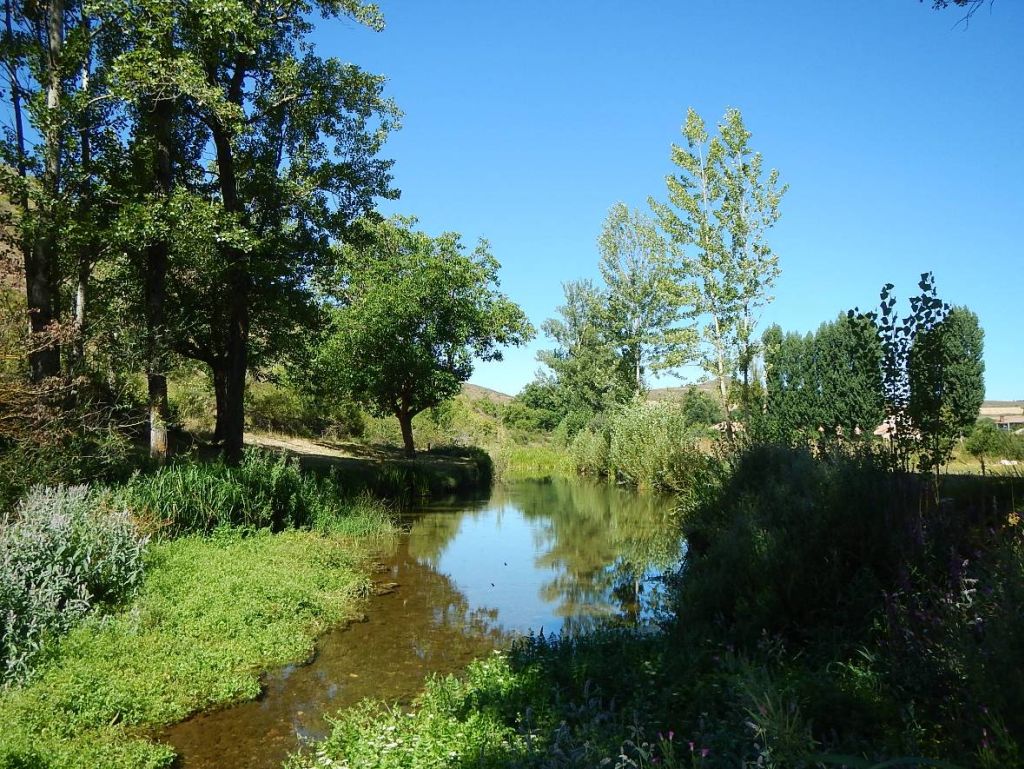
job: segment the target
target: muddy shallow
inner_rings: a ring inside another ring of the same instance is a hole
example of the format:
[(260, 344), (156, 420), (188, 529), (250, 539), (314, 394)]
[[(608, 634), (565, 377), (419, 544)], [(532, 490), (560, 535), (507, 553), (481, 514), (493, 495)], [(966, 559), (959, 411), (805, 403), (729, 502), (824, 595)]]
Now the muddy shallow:
[(530, 630), (581, 632), (604, 617), (635, 621), (652, 611), (660, 591), (655, 574), (678, 559), (678, 531), (668, 500), (603, 485), (556, 480), (517, 483), (496, 488), (488, 500), (428, 508), (408, 517), (409, 531), (382, 561), (374, 578), (382, 593), (369, 600), (365, 620), (325, 634), (311, 664), (285, 667), (264, 676), (265, 692), (261, 699), (196, 717), (170, 728), (159, 737), (174, 747), (187, 769), (275, 769), (306, 740), (324, 738), (330, 729), (324, 717), (368, 697), (404, 704), (416, 696), (428, 674), (456, 672), (472, 660)]

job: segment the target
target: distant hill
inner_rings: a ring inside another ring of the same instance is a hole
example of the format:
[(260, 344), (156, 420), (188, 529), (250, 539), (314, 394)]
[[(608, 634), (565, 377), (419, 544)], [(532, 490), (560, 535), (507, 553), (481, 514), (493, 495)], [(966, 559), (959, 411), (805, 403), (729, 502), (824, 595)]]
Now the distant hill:
[(715, 380), (710, 380), (700, 383), (675, 387), (657, 388), (649, 390), (647, 394), (647, 400), (652, 402), (665, 401), (676, 401), (681, 399), (689, 388), (693, 387), (714, 397), (720, 399), (718, 382)]
[(1005, 401), (987, 400), (983, 402), (981, 409), (981, 416), (985, 417), (996, 418), (1000, 416), (1015, 416), (1024, 414), (1024, 401)]
[(486, 400), (499, 404), (504, 404), (511, 401), (513, 397), (504, 393), (477, 385), (466, 383), (462, 385), (462, 395), (471, 401)]

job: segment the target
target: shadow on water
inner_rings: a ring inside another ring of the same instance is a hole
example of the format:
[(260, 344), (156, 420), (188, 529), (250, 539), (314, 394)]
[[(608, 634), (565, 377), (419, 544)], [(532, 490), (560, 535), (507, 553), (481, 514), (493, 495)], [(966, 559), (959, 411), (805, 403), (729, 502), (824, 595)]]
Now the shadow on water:
[(420, 690), (425, 676), (459, 671), (472, 660), (528, 631), (583, 632), (604, 620), (638, 622), (656, 613), (660, 595), (659, 574), (679, 560), (680, 545), (670, 500), (599, 484), (554, 480), (517, 483), (495, 488), (489, 499), (438, 504), (406, 516), (407, 532), (374, 579), (385, 594), (370, 599), (366, 620), (324, 635), (312, 664), (287, 667), (266, 675), (261, 699), (199, 716), (170, 728), (161, 737), (181, 755), (180, 765), (189, 769), (275, 768), (305, 740), (322, 738), (329, 732), (324, 716), (369, 697), (407, 704)]

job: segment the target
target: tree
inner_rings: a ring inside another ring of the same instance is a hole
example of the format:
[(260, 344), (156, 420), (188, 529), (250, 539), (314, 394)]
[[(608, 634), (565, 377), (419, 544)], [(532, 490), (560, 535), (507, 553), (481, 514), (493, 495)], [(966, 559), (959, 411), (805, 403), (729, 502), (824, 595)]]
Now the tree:
[(556, 348), (539, 351), (537, 358), (550, 369), (561, 403), (563, 416), (570, 420), (570, 432), (575, 432), (597, 413), (601, 413), (614, 404), (627, 401), (632, 391), (630, 372), (624, 372), (606, 322), (605, 297), (592, 281), (582, 280), (563, 283), (565, 302), (557, 308), (559, 317), (546, 320), (542, 326), (543, 332), (557, 344)]
[(550, 377), (541, 376), (536, 380), (529, 383), (507, 404), (503, 416), (503, 422), (512, 427), (529, 430), (538, 430), (549, 431), (554, 429), (566, 415), (563, 409), (563, 401), (556, 381)]
[(683, 364), (691, 358), (696, 339), (693, 329), (678, 327), (682, 309), (672, 282), (668, 246), (650, 219), (617, 202), (611, 209), (605, 221), (599, 243), (601, 258), (599, 269), (606, 288), (604, 314), (611, 342), (618, 348), (621, 364), (632, 381), (634, 394), (646, 391), (645, 372), (669, 369)]
[(985, 419), (976, 423), (964, 444), (965, 449), (980, 462), (983, 477), (986, 473), (986, 459), (997, 456), (1006, 449), (1007, 445), (1006, 437), (991, 420)]
[(915, 337), (908, 354), (908, 376), (910, 385), (909, 416), (922, 437), (921, 465), (923, 470), (936, 471), (949, 460), (957, 440), (967, 435), (975, 424), (984, 398), (983, 332), (976, 315), (966, 307), (954, 307), (940, 321), (925, 329)]
[(498, 291), (498, 263), (482, 239), (472, 253), (467, 254), (457, 233), (445, 233), (435, 238), (413, 229), (416, 220), (397, 218), (365, 225), (372, 235), (370, 244), (343, 248), (342, 266), (329, 290), (335, 302), (331, 333), (320, 349), (314, 370), (318, 372), (319, 386), (339, 386), (379, 415), (394, 415), (400, 422), (406, 455), (415, 455), (412, 418), (425, 409), (437, 407), (457, 394), (472, 373), (474, 360), (501, 360), (503, 345), (523, 345), (534, 332), (521, 309)]
[(920, 425), (915, 424), (911, 414), (910, 403), (912, 392), (909, 359), (911, 349), (917, 337), (937, 325), (948, 314), (949, 306), (938, 297), (933, 274), (923, 273), (918, 284), (921, 294), (910, 299), (911, 313), (903, 317), (895, 310), (897, 301), (893, 293), (894, 285), (888, 282), (880, 291), (879, 310), (861, 313), (857, 307), (847, 313), (850, 319), (869, 324), (874, 327), (877, 339), (882, 351), (882, 388), (890, 445), (896, 459), (906, 472), (909, 468), (910, 456), (917, 448), (921, 438)]
[(104, 8), (133, 32), (117, 55), (114, 70), (123, 75), (122, 88), (139, 104), (141, 139), (157, 147), (175, 122), (173, 188), (162, 172), (150, 176), (152, 193), (140, 204), (165, 226), (147, 240), (144, 264), (146, 316), (152, 342), (149, 369), (164, 368), (164, 344), (209, 365), (217, 394), (217, 437), (229, 462), (240, 459), (244, 421), (244, 394), (247, 374), (270, 358), (296, 348), (300, 328), (317, 322), (309, 286), (314, 272), (333, 260), (332, 241), (346, 237), (353, 220), (372, 211), (375, 198), (398, 196), (390, 186), (390, 162), (376, 157), (399, 114), (382, 92), (384, 79), (336, 59), (317, 56), (308, 39), (315, 18), (346, 18), (379, 30), (383, 22), (376, 7), (356, 0), (289, 1), (267, 4), (238, 1), (182, 4), (159, 0), (105, 0)]
[(820, 404), (816, 411), (822, 427), (836, 431), (841, 430), (848, 436), (856, 435), (857, 431), (870, 432), (885, 418), (884, 401), (882, 390), (882, 352), (873, 326), (864, 320), (852, 318), (843, 313), (834, 321), (822, 325), (814, 335), (812, 355), (816, 382), (815, 387)]
[(721, 404), (709, 394), (692, 385), (686, 389), (680, 403), (680, 408), (688, 425), (712, 426), (722, 421), (724, 417), (724, 413)]
[(771, 300), (770, 292), (779, 273), (778, 258), (767, 243), (765, 234), (779, 218), (778, 206), (787, 188), (780, 184), (777, 170), (764, 173), (762, 156), (749, 147), (750, 136), (737, 109), (727, 110), (716, 137), (710, 137), (700, 116), (690, 108), (683, 129), (686, 147), (672, 145), (672, 160), (679, 170), (677, 174), (667, 177), (668, 204), (650, 201), (661, 225), (682, 256), (675, 269), (683, 303), (693, 303), (694, 316), (703, 319), (704, 354), (701, 361), (706, 371), (718, 380), (721, 399), (727, 403), (729, 380), (738, 372), (746, 392), (757, 351), (753, 336), (759, 308)]
[[(944, 10), (950, 7), (965, 9), (965, 13), (961, 20), (965, 24), (969, 22), (971, 18), (981, 7), (987, 0), (930, 0), (934, 10)], [(990, 6), (993, 0), (988, 0)], [(921, 3), (926, 0), (920, 0)]]

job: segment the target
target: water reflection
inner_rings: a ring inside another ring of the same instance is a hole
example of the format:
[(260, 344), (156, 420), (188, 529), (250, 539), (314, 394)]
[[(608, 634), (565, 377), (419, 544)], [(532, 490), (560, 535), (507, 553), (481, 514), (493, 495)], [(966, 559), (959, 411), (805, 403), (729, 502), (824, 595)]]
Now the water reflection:
[(495, 489), (489, 500), (473, 504), (435, 508), (412, 518), (409, 540), (410, 553), (434, 569), (451, 577), (473, 606), (498, 606), (501, 626), (512, 632), (568, 630), (574, 632), (590, 629), (599, 618), (615, 617), (634, 622), (655, 611), (660, 585), (656, 577), (679, 560), (679, 536), (670, 499), (654, 495), (644, 495), (606, 484), (553, 479), (546, 481), (521, 482)]
[(375, 581), (388, 593), (371, 599), (366, 620), (323, 637), (311, 665), (289, 667), (265, 676), (265, 695), (259, 700), (200, 716), (173, 727), (161, 736), (182, 756), (181, 765), (190, 769), (276, 768), (305, 739), (320, 739), (328, 733), (324, 716), (367, 697), (407, 703), (420, 689), (425, 675), (458, 671), (471, 661), (528, 630), (582, 632), (607, 617), (633, 622), (650, 614), (658, 602), (658, 574), (677, 560), (681, 547), (669, 499), (633, 493), (610, 485), (554, 480), (518, 483), (496, 488), (487, 500), (431, 507), (408, 517), (409, 532), (383, 562)]

